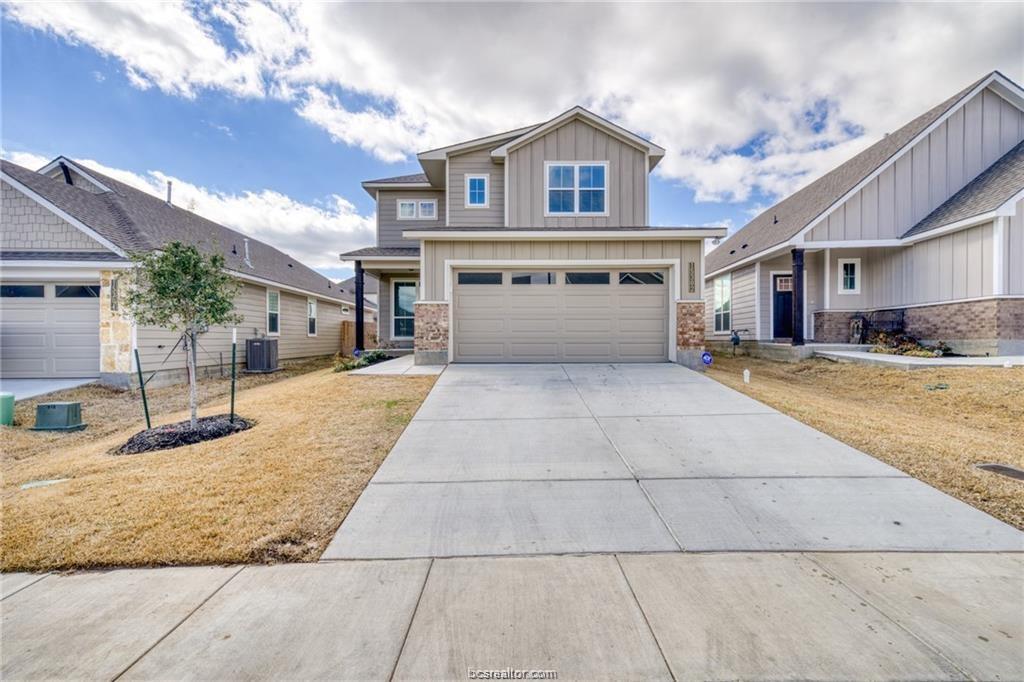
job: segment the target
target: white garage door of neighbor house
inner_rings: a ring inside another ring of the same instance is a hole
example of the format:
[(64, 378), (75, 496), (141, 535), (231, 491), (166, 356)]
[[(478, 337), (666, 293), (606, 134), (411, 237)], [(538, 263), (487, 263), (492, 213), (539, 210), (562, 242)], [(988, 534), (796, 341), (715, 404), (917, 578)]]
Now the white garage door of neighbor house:
[(462, 362), (647, 362), (668, 360), (668, 274), (663, 270), (636, 268), (610, 269), (590, 268), (566, 270), (463, 270), (454, 273), (453, 294), (453, 338), (454, 360)]
[(95, 283), (5, 283), (0, 286), (0, 376), (7, 378), (85, 378), (98, 376), (100, 368), (99, 316), (99, 285)]

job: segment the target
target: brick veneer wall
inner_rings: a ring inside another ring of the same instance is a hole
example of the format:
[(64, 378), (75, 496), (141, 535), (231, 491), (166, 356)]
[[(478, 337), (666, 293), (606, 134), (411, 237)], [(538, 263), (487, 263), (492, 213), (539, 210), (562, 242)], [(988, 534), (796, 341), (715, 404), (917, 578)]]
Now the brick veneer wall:
[(444, 303), (416, 302), (414, 306), (415, 318), (415, 335), (414, 342), (415, 360), (417, 364), (443, 364), (447, 362), (449, 329), (449, 305)]
[(677, 349), (684, 350), (703, 350), (705, 333), (704, 306), (704, 301), (677, 301), (676, 306), (676, 341)]
[(823, 311), (813, 313), (814, 342), (827, 343), (849, 343), (849, 327), (850, 319), (854, 313), (846, 312)]

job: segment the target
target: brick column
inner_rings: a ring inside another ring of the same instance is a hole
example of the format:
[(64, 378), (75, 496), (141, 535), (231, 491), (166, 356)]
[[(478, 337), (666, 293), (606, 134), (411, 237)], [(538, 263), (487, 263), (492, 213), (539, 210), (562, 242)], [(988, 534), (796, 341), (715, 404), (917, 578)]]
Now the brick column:
[(421, 365), (434, 364), (448, 364), (449, 310), (449, 304), (444, 302), (416, 302), (414, 306), (415, 318), (414, 351), (415, 357), (415, 364)]
[[(134, 368), (132, 339), (134, 326), (112, 298), (112, 289), (118, 285), (114, 283), (121, 273), (105, 270), (100, 272), (100, 361), (101, 383), (122, 388), (130, 387), (134, 380), (133, 373)], [(122, 287), (125, 282), (119, 282)]]
[(676, 362), (692, 369), (703, 369), (704, 365), (701, 360), (701, 355), (704, 349), (705, 325), (703, 301), (676, 301)]

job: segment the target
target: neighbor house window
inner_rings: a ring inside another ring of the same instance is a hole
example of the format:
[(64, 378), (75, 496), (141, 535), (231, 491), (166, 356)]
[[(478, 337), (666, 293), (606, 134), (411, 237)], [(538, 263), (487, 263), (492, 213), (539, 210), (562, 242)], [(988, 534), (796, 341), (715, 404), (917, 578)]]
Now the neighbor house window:
[(347, 306), (342, 306), (341, 309), (343, 315), (347, 315), (350, 314), (350, 308)]
[(266, 299), (267, 319), (267, 335), (278, 335), (280, 331), (280, 292), (268, 290)]
[(610, 284), (610, 273), (606, 272), (567, 272), (565, 276), (565, 282), (569, 285), (606, 285)]
[(714, 327), (714, 332), (729, 332), (731, 328), (731, 274), (725, 274), (715, 279), (713, 283)]
[(398, 199), (397, 202), (397, 218), (400, 220), (437, 220), (437, 203), (436, 199), (422, 200), (407, 199), (409, 200)]
[(44, 285), (2, 285), (0, 288), (0, 297), (5, 298), (44, 298)]
[(316, 299), (309, 298), (307, 301), (307, 336), (317, 336), (317, 303)]
[(489, 179), (489, 175), (485, 174), (478, 175), (466, 175), (466, 183), (465, 192), (466, 196), (465, 207), (470, 208), (487, 208), (489, 205), (489, 194), (488, 189)]
[(99, 285), (55, 285), (55, 296), (58, 298), (98, 298), (100, 289)]
[(414, 280), (394, 281), (393, 286), (392, 339), (408, 339), (414, 337), (414, 321), (415, 311), (414, 306), (417, 295), (417, 284)]
[(546, 164), (546, 215), (591, 215), (604, 216), (608, 215), (607, 202), (607, 162), (575, 163), (552, 162)]
[(838, 259), (838, 274), (839, 278), (838, 287), (838, 292), (842, 294), (856, 295), (861, 293), (860, 278), (860, 259)]

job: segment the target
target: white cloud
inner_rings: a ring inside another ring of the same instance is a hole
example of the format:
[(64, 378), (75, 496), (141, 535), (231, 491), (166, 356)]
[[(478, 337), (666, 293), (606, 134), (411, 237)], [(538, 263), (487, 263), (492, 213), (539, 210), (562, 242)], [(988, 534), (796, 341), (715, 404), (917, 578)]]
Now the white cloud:
[[(237, 194), (222, 192), (199, 186), (157, 170), (140, 173), (112, 167), (91, 159), (77, 159), (80, 163), (119, 181), (165, 199), (167, 180), (172, 181), (172, 203), (274, 246), (291, 255), (308, 266), (323, 270), (341, 268), (338, 253), (359, 248), (375, 242), (375, 216), (361, 216), (356, 207), (341, 196), (331, 195), (316, 204), (303, 203), (272, 189), (245, 191)], [(5, 152), (3, 156), (17, 164), (36, 170), (49, 162), (50, 158), (28, 152)]]
[(416, 151), (547, 119), (577, 102), (648, 136), (669, 150), (657, 175), (693, 188), (699, 201), (746, 201), (756, 194), (773, 198), (797, 188), (995, 67), (1018, 79), (1024, 75), (1024, 10), (1015, 3), (791, 4), (485, 4), (265, 3), (230, 0), (205, 10), (193, 5), (161, 4), (44, 3), (9, 6), (10, 18), (90, 46), (123, 62), (131, 82), (188, 98), (207, 88), (242, 97), (276, 97), (290, 102), (300, 116), (324, 128), (334, 139), (390, 162), (411, 158)]

